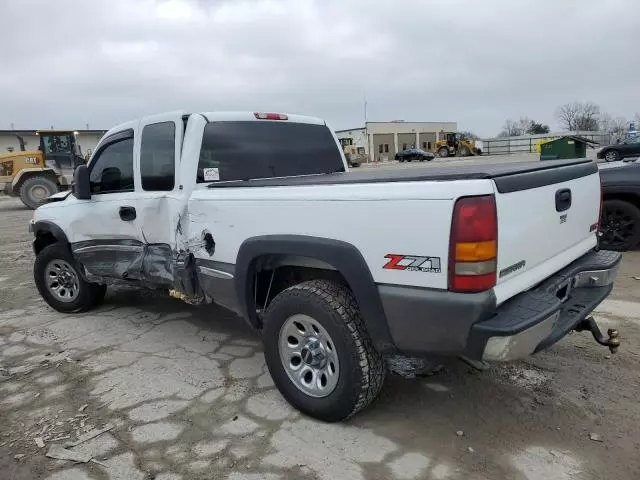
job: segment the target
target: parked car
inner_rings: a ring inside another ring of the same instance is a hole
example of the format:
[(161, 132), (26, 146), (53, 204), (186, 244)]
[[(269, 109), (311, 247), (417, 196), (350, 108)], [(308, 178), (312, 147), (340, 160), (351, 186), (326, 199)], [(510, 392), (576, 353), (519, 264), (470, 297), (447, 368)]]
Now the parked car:
[(410, 162), (413, 160), (424, 161), (431, 161), (436, 156), (431, 152), (426, 151), (416, 148), (410, 148), (399, 152), (395, 155), (395, 159), (401, 162), (405, 161)]
[(603, 248), (620, 251), (636, 248), (640, 242), (640, 162), (619, 162), (615, 164), (601, 165), (600, 172), (603, 194), (603, 203), (600, 229), (601, 233), (600, 243)]
[(627, 138), (619, 143), (603, 147), (598, 151), (597, 156), (598, 159), (604, 159), (608, 162), (618, 161), (624, 158), (635, 157), (640, 157), (640, 135), (635, 135), (637, 136)]
[[(326, 421), (345, 420), (370, 404), (381, 390), (389, 362), (439, 355), (462, 356), (469, 361), (509, 361), (543, 350), (574, 330), (598, 330), (589, 314), (611, 292), (621, 254), (595, 249), (600, 199), (598, 170), (594, 162), (570, 161), (455, 166), (403, 169), (359, 169), (350, 173), (335, 134), (322, 119), (271, 113), (201, 113), (171, 112), (127, 122), (108, 131), (98, 144), (89, 164), (75, 169), (73, 193), (61, 192), (35, 211), (30, 227), (34, 235), (34, 279), (40, 295), (55, 310), (69, 314), (88, 310), (103, 301), (107, 285), (120, 284), (164, 290), (191, 304), (217, 303), (240, 314), (262, 337), (266, 363), (277, 388), (290, 403), (308, 415)], [(613, 336), (603, 343), (617, 349)]]

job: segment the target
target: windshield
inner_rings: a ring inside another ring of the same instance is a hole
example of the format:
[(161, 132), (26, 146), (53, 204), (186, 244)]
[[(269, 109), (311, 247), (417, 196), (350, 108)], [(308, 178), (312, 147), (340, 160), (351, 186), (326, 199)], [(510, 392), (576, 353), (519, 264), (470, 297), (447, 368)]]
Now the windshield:
[(80, 156), (79, 148), (74, 135), (70, 133), (50, 134), (41, 134), (44, 148), (44, 152), (46, 155), (59, 154), (69, 154), (73, 153)]
[(238, 121), (236, 122), (211, 122), (205, 126), (197, 174), (197, 182), (244, 180), (263, 178), (295, 176), (345, 171), (340, 150), (329, 128), (324, 125), (267, 121)]

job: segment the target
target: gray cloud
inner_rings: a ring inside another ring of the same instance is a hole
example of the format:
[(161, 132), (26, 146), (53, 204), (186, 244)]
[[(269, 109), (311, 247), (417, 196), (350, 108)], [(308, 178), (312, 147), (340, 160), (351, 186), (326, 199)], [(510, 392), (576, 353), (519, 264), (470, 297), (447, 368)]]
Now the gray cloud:
[(640, 3), (634, 0), (537, 0), (466, 0), (401, 0), (395, 2), (364, 0), (111, 0), (102, 2), (73, 0), (3, 0), (0, 4), (0, 128), (38, 128), (50, 125), (100, 128), (145, 114), (184, 108), (191, 111), (220, 110), (270, 110), (302, 113), (324, 117), (337, 129), (361, 125), (363, 121), (363, 99), (366, 92), (370, 120), (451, 120), (482, 135), (496, 134), (506, 118), (525, 115), (554, 125), (553, 113), (557, 105), (574, 100), (591, 100), (613, 115), (630, 117), (640, 109), (638, 43), (640, 32)]

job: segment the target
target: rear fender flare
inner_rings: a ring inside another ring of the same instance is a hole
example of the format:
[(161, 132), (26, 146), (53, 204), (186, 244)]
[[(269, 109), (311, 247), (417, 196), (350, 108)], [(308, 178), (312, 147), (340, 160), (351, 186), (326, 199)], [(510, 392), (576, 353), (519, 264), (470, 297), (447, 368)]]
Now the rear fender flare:
[(378, 290), (364, 257), (356, 247), (343, 241), (310, 236), (288, 235), (267, 235), (246, 239), (239, 249), (236, 265), (235, 288), (241, 310), (245, 318), (254, 328), (261, 328), (261, 323), (256, 313), (253, 291), (253, 276), (258, 258), (265, 255), (294, 255), (319, 260), (335, 268), (345, 278), (357, 301), (368, 332), (377, 350), (384, 353), (391, 352), (395, 350)]

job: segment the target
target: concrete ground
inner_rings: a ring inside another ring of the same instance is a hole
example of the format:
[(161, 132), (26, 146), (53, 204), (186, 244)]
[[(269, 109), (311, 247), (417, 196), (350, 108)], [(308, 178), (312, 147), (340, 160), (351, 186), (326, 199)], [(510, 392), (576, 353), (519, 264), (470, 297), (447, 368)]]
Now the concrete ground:
[[(121, 290), (110, 293), (103, 307), (86, 314), (63, 315), (50, 310), (37, 294), (31, 272), (33, 260), (27, 223), (32, 214), (15, 199), (0, 198), (0, 467), (1, 479), (95, 480), (192, 479), (268, 480), (287, 479), (338, 479), (547, 480), (640, 479), (640, 252), (626, 253), (614, 295), (599, 308), (596, 317), (604, 325), (619, 328), (623, 344), (618, 354), (612, 356), (585, 333), (571, 335), (549, 350), (527, 360), (478, 372), (453, 359), (437, 375), (413, 380), (389, 377), (379, 400), (348, 423), (327, 425), (305, 418), (287, 405), (273, 386), (263, 360), (259, 337), (234, 315), (214, 307), (198, 308), (153, 293)], [(67, 450), (87, 464), (45, 457), (51, 444), (63, 444), (105, 426), (110, 430)]]

